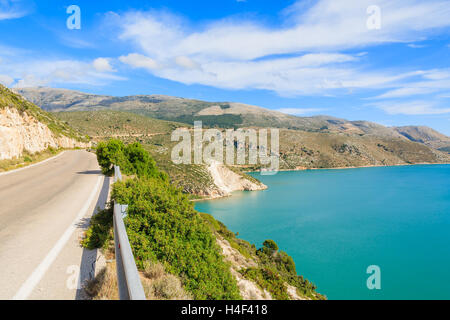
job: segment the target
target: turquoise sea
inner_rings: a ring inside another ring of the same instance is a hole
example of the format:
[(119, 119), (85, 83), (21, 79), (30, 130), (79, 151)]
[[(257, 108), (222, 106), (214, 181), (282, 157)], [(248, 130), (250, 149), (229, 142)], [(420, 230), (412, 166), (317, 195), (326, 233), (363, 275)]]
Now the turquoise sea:
[[(273, 176), (251, 174), (270, 187), (267, 191), (235, 192), (232, 197), (212, 201), (198, 202), (196, 206), (197, 210), (211, 214), (234, 232), (239, 232), (239, 237), (260, 246), (265, 239), (274, 239), (279, 247), (293, 257), (299, 273), (317, 285), (318, 291), (331, 299), (450, 299), (450, 165), (419, 165), (409, 166), (365, 168), (338, 170), (318, 170), (291, 172), (280, 172)], [(381, 271), (381, 290), (368, 290), (366, 283), (369, 276), (366, 272), (369, 265), (378, 265)]]

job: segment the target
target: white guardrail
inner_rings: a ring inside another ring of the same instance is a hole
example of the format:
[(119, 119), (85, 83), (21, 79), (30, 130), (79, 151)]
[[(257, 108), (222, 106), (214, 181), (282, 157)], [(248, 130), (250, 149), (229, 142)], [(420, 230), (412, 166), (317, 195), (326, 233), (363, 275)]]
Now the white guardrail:
[[(123, 220), (126, 216), (128, 205), (125, 205), (114, 203), (113, 217), (114, 225), (114, 234), (115, 250), (117, 273), (117, 278), (120, 300), (146, 300), (144, 291), (135, 262)], [(114, 178), (114, 182), (123, 180), (119, 166), (114, 166), (114, 170), (115, 174)]]

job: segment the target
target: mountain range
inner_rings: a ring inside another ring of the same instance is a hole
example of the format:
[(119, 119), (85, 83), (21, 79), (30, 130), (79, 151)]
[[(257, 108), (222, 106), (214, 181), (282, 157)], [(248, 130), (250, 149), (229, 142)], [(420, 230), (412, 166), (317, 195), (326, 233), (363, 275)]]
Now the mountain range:
[(450, 152), (450, 138), (428, 127), (422, 126), (388, 127), (370, 121), (353, 121), (327, 116), (299, 117), (255, 106), (233, 102), (211, 102), (160, 95), (142, 95), (119, 97), (90, 94), (72, 90), (41, 87), (16, 89), (15, 91), (33, 103), (45, 110), (54, 112), (69, 111), (80, 111), (109, 110), (130, 112), (158, 119), (174, 121), (193, 125), (194, 120), (202, 120), (204, 126), (225, 127), (272, 127), (311, 132), (332, 133), (341, 133), (353, 135), (371, 135), (379, 137), (403, 139), (424, 144), (432, 148), (446, 152)]

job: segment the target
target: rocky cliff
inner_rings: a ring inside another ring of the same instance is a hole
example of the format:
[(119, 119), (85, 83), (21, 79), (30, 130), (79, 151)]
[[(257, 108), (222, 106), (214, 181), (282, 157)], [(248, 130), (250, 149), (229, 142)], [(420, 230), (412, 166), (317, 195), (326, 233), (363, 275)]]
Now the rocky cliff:
[(78, 147), (85, 148), (90, 146), (90, 142), (78, 135), (64, 124), (55, 119), (50, 115), (36, 106), (33, 105), (19, 96), (13, 93), (8, 89), (0, 85), (0, 160), (10, 159), (22, 156), (25, 151), (32, 154), (46, 150), (50, 147), (55, 148), (73, 148)]
[(209, 164), (208, 170), (211, 176), (216, 187), (216, 192), (211, 194), (212, 198), (227, 196), (231, 195), (232, 192), (237, 191), (255, 191), (267, 189), (267, 186), (255, 179), (253, 179), (249, 176), (245, 176), (241, 173), (239, 174), (233, 171), (225, 165), (216, 162)]

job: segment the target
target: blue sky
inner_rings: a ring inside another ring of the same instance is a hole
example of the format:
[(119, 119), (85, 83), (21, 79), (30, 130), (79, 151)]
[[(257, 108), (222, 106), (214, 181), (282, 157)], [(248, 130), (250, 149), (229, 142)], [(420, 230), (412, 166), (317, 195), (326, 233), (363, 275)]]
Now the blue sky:
[[(0, 0), (0, 82), (11, 87), (44, 86), (74, 89), (92, 93), (113, 95), (164, 94), (213, 101), (237, 101), (304, 116), (326, 114), (353, 120), (370, 120), (386, 125), (428, 125), (450, 136), (450, 15), (450, 1), (446, 0), (338, 0), (284, 0), (150, 1)], [(65, 10), (71, 5), (79, 5), (81, 12), (81, 29), (69, 30), (65, 24), (70, 15)]]

